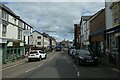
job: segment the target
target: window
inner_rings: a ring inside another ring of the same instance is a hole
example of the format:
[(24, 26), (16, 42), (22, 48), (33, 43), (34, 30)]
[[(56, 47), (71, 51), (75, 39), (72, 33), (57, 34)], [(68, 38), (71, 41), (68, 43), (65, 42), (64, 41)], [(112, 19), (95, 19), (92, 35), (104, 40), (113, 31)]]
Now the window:
[(16, 18), (12, 18), (14, 19), (14, 24), (16, 24)]
[(8, 20), (8, 14), (4, 11), (2, 11), (2, 18), (6, 20)]
[(41, 45), (41, 42), (37, 42), (37, 45)]
[(22, 39), (22, 31), (19, 27), (18, 30), (18, 39)]
[(21, 27), (22, 27), (22, 22), (20, 21), (18, 21), (18, 26)]
[(87, 32), (86, 35), (86, 40), (88, 40), (87, 36)]
[(113, 26), (115, 26), (120, 23), (120, 18), (119, 13), (120, 15), (119, 3), (112, 3), (114, 4), (111, 8), (112, 12), (112, 16)]
[(41, 36), (36, 37), (39, 39), (41, 39)]
[(3, 25), (2, 32), (2, 36), (5, 37), (6, 37), (7, 26), (4, 24)]

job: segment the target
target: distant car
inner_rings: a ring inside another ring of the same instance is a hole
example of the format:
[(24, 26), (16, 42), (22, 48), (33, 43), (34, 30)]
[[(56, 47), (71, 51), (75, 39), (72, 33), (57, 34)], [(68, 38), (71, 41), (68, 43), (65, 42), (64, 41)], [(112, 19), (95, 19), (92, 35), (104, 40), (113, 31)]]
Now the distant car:
[(79, 65), (80, 64), (92, 64), (97, 65), (98, 63), (98, 57), (94, 55), (93, 54), (91, 51), (85, 50), (76, 50), (75, 58), (75, 62)]
[(46, 59), (47, 55), (47, 53), (45, 51), (41, 50), (33, 50), (29, 53), (28, 57), (28, 61), (30, 61), (34, 59), (38, 59), (40, 61), (42, 59)]
[(62, 47), (60, 46), (56, 46), (55, 49), (57, 51), (61, 51), (62, 49)]

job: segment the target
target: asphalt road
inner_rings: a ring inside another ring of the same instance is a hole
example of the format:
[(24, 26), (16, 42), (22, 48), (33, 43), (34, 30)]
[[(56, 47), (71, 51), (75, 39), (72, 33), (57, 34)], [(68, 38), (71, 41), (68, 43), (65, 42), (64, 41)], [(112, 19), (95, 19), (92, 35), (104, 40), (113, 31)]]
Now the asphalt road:
[(14, 67), (10, 69), (8, 69), (1, 71), (3, 72), (2, 74), (3, 78), (119, 78), (120, 75), (115, 69), (107, 67), (103, 65), (93, 66), (77, 66), (74, 61), (71, 57), (72, 56), (67, 55), (67, 51), (64, 51), (60, 52), (55, 52), (48, 54), (48, 55), (47, 59), (41, 60), (43, 61), (38, 61), (30, 62)]

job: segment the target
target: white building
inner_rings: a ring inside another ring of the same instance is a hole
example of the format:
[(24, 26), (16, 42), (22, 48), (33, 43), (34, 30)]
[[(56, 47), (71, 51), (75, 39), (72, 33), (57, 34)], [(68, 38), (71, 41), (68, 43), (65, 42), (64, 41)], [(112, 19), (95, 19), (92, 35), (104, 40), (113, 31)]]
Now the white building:
[(89, 40), (90, 31), (89, 24), (89, 20), (87, 20), (84, 25), (85, 25), (84, 32), (84, 44), (87, 48), (90, 43)]
[(30, 37), (30, 44), (34, 45), (33, 46), (33, 50), (34, 48), (43, 49), (50, 50), (50, 48), (52, 48), (56, 46), (56, 41), (57, 40), (53, 39), (54, 38), (45, 33), (40, 33), (40, 32), (36, 30), (34, 31), (33, 31)]
[(36, 47), (40, 47), (40, 48), (44, 47), (44, 35), (43, 37), (42, 33), (39, 32), (35, 30), (36, 31), (33, 31), (30, 37), (30, 44), (31, 44)]
[(81, 35), (81, 39), (80, 37), (81, 41), (80, 39), (81, 43), (81, 48), (85, 47), (85, 46), (89, 45), (89, 32), (90, 34), (89, 27), (89, 21), (88, 21), (90, 17), (91, 16), (82, 16), (81, 19), (80, 23)]
[(2, 45), (2, 62), (5, 63), (9, 61), (15, 61), (13, 60), (18, 59), (24, 57), (24, 38), (23, 33), (22, 31), (24, 30), (24, 26), (25, 22), (11, 10), (6, 6), (2, 4), (0, 4), (0, 13), (2, 13), (2, 15), (0, 17), (0, 45)]
[(44, 46), (46, 49), (50, 48), (50, 40), (48, 36), (44, 36)]
[(30, 42), (30, 36), (33, 30), (33, 28), (28, 24), (24, 22), (24, 28), (23, 33), (24, 41), (25, 53), (25, 54), (30, 51), (30, 50), (32, 46), (32, 44)]

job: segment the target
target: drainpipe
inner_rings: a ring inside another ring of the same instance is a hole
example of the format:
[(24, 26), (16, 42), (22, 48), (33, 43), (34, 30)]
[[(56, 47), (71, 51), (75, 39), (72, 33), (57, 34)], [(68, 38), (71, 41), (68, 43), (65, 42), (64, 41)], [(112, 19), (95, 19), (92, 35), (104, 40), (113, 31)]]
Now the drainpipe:
[(43, 50), (44, 48), (44, 35), (43, 37)]

